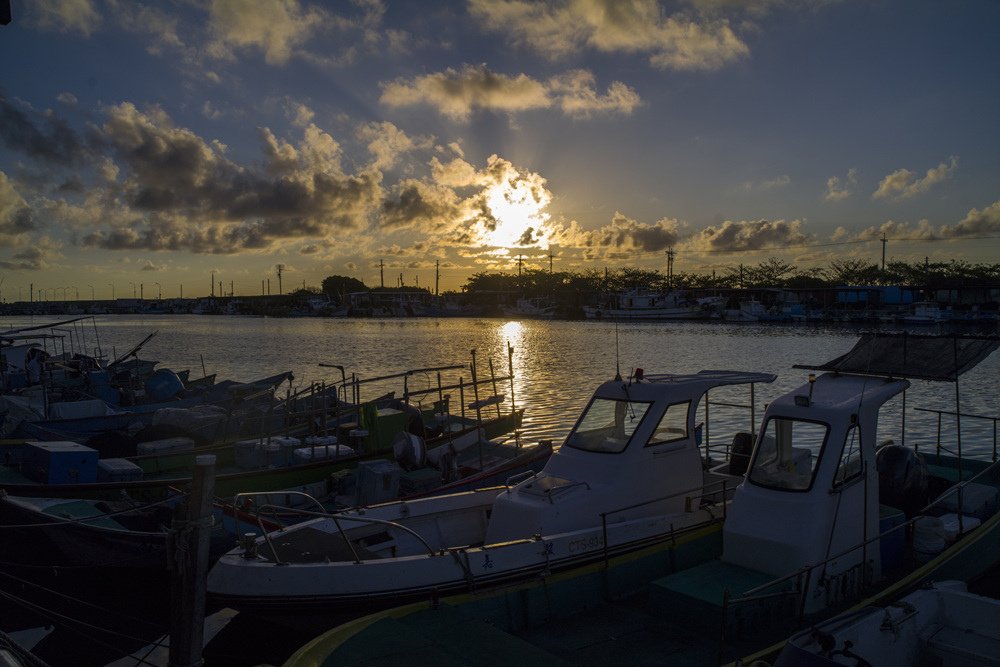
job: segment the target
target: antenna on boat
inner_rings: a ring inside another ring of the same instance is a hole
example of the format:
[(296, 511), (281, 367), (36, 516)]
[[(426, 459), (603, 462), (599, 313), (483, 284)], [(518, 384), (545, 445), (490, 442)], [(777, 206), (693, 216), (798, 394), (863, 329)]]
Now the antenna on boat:
[(620, 371), (619, 342), (618, 331), (618, 323), (619, 322), (615, 321), (615, 340), (616, 362), (616, 375), (614, 379), (616, 381), (621, 381), (622, 377)]

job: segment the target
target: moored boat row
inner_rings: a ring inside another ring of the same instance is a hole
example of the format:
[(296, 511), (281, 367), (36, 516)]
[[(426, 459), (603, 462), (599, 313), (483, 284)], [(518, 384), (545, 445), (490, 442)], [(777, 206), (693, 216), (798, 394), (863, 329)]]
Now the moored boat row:
[[(689, 512), (714, 511), (717, 522), (696, 523), (685, 532), (683, 520), (656, 527), (656, 518), (645, 516), (645, 527), (661, 538), (623, 552), (617, 537), (636, 525), (605, 512), (591, 512), (590, 525), (598, 529), (593, 540), (562, 542), (567, 533), (547, 530), (537, 519), (600, 497), (609, 480), (619, 480), (613, 457), (649, 454), (651, 425), (667, 417), (662, 408), (644, 410), (633, 404), (646, 386), (641, 382), (618, 382), (617, 410), (608, 410), (603, 421), (611, 432), (619, 414), (640, 422), (624, 444), (600, 432), (588, 440), (591, 408), (609, 396), (598, 394), (561, 449), (540, 474), (485, 499), (495, 507), (487, 522), (481, 513), (482, 499), (465, 498), (471, 517), (450, 550), (430, 541), (424, 551), (393, 552), (391, 546), (415, 543), (400, 532), (404, 526), (422, 535), (436, 535), (438, 513), (409, 524), (397, 513), (396, 526), (368, 526), (368, 532), (396, 540), (389, 547), (369, 549), (339, 560), (308, 565), (314, 573), (386, 568), (395, 560), (426, 576), (432, 562), (446, 563), (467, 576), (452, 597), (424, 590), (424, 601), (361, 619), (323, 635), (302, 649), (288, 664), (400, 659), (399, 645), (385, 642), (386, 632), (406, 633), (409, 627), (429, 628), (419, 643), (402, 645), (431, 661), (453, 655), (446, 636), (453, 632), (485, 632), (484, 621), (490, 624), (495, 650), (572, 664), (628, 663), (715, 664), (763, 650), (749, 659), (773, 659), (782, 645), (770, 643), (800, 626), (814, 624), (854, 604), (890, 601), (932, 580), (972, 580), (998, 563), (1000, 464), (943, 455), (927, 456), (896, 445), (877, 447), (882, 405), (906, 392), (909, 377), (953, 380), (997, 348), (998, 340), (938, 338), (902, 341), (875, 336), (866, 338), (850, 353), (818, 368), (826, 372), (769, 404), (751, 454), (710, 469), (715, 475), (733, 475), (734, 497), (711, 504), (705, 488), (679, 489)], [(290, 551), (269, 548), (267, 538), (223, 557), (209, 580), (213, 590), (228, 593), (236, 572), (260, 571), (272, 591), (295, 565)], [(540, 555), (521, 580), (494, 576), (493, 570), (510, 566), (498, 556), (515, 547)], [(350, 585), (331, 576), (324, 585), (311, 588), (312, 599)], [(365, 531), (345, 522), (341, 541), (346, 549)], [(557, 564), (573, 550), (593, 555), (561, 571)], [(582, 442), (599, 464), (584, 465), (572, 443)], [(295, 549), (292, 530), (268, 538)], [(557, 639), (570, 631), (589, 640), (572, 646)], [(318, 522), (312, 528), (332, 537), (341, 533)], [(520, 528), (520, 536), (494, 527), (494, 521)], [(691, 419), (676, 434), (693, 438)], [(659, 491), (669, 488), (661, 472)], [(693, 444), (681, 438), (678, 451)], [(613, 619), (627, 617), (627, 628)], [(684, 405), (682, 390), (673, 398)], [(264, 587), (252, 593), (266, 598)], [(284, 556), (290, 565), (276, 567)]]

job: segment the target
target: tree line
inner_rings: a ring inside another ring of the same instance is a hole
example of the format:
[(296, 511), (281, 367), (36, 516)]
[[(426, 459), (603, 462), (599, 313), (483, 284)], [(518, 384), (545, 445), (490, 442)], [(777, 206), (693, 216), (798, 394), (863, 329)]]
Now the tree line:
[[(590, 269), (580, 272), (554, 271), (526, 269), (518, 273), (480, 272), (470, 276), (459, 292), (467, 296), (501, 293), (515, 293), (534, 296), (576, 293), (585, 294), (643, 289), (658, 291), (697, 289), (821, 288), (843, 286), (893, 286), (939, 288), (1000, 286), (1000, 264), (973, 264), (962, 260), (909, 262), (895, 260), (887, 262), (884, 269), (877, 263), (861, 259), (832, 260), (827, 267), (801, 268), (789, 262), (771, 257), (756, 264), (731, 265), (710, 274), (680, 272), (669, 275), (655, 269), (623, 268), (611, 270)], [(367, 288), (361, 280), (343, 276), (330, 276), (322, 281), (322, 292), (334, 296), (363, 291), (390, 291), (390, 288)], [(391, 289), (428, 293), (424, 288), (406, 287)]]

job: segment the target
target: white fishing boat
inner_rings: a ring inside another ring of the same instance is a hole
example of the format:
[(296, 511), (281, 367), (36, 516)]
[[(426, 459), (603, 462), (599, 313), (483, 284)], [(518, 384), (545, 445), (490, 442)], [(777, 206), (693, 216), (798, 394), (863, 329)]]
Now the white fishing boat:
[(688, 300), (678, 292), (661, 293), (633, 290), (627, 292), (611, 295), (603, 305), (595, 306), (586, 306), (582, 309), (587, 319), (633, 319), (648, 320), (693, 319), (711, 317), (710, 308)]
[(216, 602), (237, 608), (371, 607), (529, 578), (625, 554), (720, 520), (733, 477), (704, 471), (698, 440), (697, 407), (711, 389), (773, 381), (774, 374), (706, 370), (696, 374), (644, 376), (639, 369), (627, 382), (619, 379), (601, 384), (561, 448), (551, 457), (542, 471), (505, 487), (385, 504), (316, 518), (256, 539), (247, 536), (242, 546), (224, 555), (209, 573), (208, 590)]

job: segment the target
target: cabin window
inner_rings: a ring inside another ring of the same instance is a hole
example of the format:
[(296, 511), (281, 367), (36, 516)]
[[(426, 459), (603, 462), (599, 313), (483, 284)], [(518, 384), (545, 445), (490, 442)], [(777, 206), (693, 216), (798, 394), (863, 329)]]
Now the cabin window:
[(834, 488), (839, 487), (861, 476), (862, 472), (861, 447), (861, 440), (860, 429), (856, 425), (851, 427), (848, 431), (838, 468), (834, 480)]
[(752, 483), (765, 487), (784, 490), (805, 491), (812, 486), (815, 470), (829, 430), (828, 426), (822, 423), (781, 418), (771, 418), (765, 425), (764, 432), (757, 446), (751, 466), (749, 478)]
[(616, 453), (624, 451), (635, 431), (639, 426), (649, 409), (651, 403), (601, 398), (595, 398), (590, 404), (578, 423), (566, 440), (566, 446), (593, 452)]
[(690, 406), (690, 401), (669, 405), (646, 446), (653, 446), (688, 439), (688, 414)]

